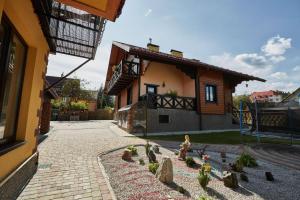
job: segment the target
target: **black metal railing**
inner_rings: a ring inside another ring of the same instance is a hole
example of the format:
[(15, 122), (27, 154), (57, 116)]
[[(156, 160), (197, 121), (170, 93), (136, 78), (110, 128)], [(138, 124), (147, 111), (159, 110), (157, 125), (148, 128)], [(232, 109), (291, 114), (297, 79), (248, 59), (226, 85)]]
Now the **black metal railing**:
[(159, 108), (176, 109), (195, 110), (196, 108), (195, 98), (190, 97), (172, 96), (168, 95), (152, 94), (146, 94), (141, 97), (141, 99), (146, 101), (147, 103), (147, 107), (153, 109)]
[(140, 70), (139, 63), (131, 61), (127, 61), (123, 60), (115, 67), (114, 72), (111, 79), (108, 84), (108, 90), (111, 90), (120, 78), (122, 77), (126, 79), (127, 78), (134, 78), (139, 76)]

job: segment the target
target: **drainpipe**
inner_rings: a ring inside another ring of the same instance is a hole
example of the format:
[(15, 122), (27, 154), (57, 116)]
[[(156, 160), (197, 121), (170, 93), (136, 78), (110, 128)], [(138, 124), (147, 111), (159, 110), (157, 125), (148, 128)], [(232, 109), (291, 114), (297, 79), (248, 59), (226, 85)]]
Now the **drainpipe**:
[(85, 61), (77, 67), (64, 76), (62, 77), (58, 80), (45, 89), (44, 91), (46, 91), (57, 85), (59, 83), (65, 79), (73, 73), (79, 69), (91, 60), (92, 59), (88, 59)]

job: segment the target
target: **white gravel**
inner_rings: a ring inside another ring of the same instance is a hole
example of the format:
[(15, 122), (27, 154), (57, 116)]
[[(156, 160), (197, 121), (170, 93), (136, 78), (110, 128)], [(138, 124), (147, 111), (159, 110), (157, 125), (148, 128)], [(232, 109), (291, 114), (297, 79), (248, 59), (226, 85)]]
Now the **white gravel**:
[[(213, 167), (211, 175), (211, 180), (208, 185), (207, 191), (204, 191), (200, 186), (197, 179), (198, 169), (188, 168), (184, 162), (178, 160), (174, 152), (164, 148), (160, 148), (161, 154), (156, 154), (158, 161), (161, 160), (162, 155), (171, 157), (173, 163), (174, 179), (174, 184), (170, 186), (160, 183), (153, 174), (148, 171), (148, 161), (146, 157), (144, 147), (137, 147), (139, 155), (133, 158), (135, 162), (127, 162), (122, 160), (121, 157), (123, 150), (117, 150), (102, 156), (101, 161), (104, 166), (110, 180), (110, 182), (118, 199), (178, 199), (197, 199), (201, 194), (208, 195), (214, 199), (244, 200), (251, 199), (258, 199), (295, 200), (300, 199), (300, 171), (287, 169), (283, 167), (276, 166), (268, 162), (258, 161), (259, 166), (255, 168), (243, 168), (249, 178), (249, 182), (243, 182), (237, 173), (240, 187), (234, 190), (224, 186), (221, 180), (222, 165), (220, 156), (218, 152), (207, 151), (211, 158), (209, 161)], [(274, 183), (266, 180), (265, 171), (271, 171), (275, 179)], [(237, 155), (233, 154), (227, 154), (227, 164), (234, 161)], [(183, 195), (175, 190), (177, 185), (185, 188), (187, 192)], [(196, 153), (189, 153), (189, 156), (193, 156), (197, 163), (203, 163)], [(138, 159), (142, 157), (147, 164), (143, 166), (139, 165)]]

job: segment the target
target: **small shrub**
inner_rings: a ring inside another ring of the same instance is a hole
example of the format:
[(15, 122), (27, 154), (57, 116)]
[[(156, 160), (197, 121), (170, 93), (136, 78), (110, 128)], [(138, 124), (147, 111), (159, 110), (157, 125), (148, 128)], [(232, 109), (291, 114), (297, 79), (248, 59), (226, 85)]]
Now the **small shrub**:
[(200, 200), (213, 200), (211, 198), (207, 196), (202, 195), (197, 199)]
[(133, 157), (135, 155), (138, 155), (137, 150), (137, 148), (132, 145), (130, 146), (128, 146), (127, 149), (129, 149), (132, 153)]
[(244, 166), (241, 161), (237, 160), (236, 161), (236, 162), (231, 165), (232, 170), (238, 172), (243, 172), (243, 168)]
[(203, 170), (201, 170), (198, 176), (198, 179), (199, 183), (203, 189), (207, 189), (206, 188), (210, 180), (209, 174), (207, 173)]
[(159, 166), (159, 163), (149, 163), (148, 168), (151, 173), (155, 174)]
[(185, 161), (187, 166), (189, 167), (193, 167), (196, 163), (192, 157), (187, 157)]
[(241, 163), (243, 166), (250, 167), (254, 167), (258, 166), (257, 161), (256, 163), (255, 157), (254, 159), (251, 155), (244, 153), (243, 153), (237, 158), (237, 162)]
[(139, 160), (139, 164), (141, 165), (145, 165), (145, 163), (143, 159), (141, 157)]
[(177, 151), (174, 152), (175, 155), (179, 155), (179, 152)]
[(70, 102), (70, 110), (86, 110), (88, 107), (86, 102), (84, 101), (76, 101), (78, 102), (72, 101), (74, 102)]

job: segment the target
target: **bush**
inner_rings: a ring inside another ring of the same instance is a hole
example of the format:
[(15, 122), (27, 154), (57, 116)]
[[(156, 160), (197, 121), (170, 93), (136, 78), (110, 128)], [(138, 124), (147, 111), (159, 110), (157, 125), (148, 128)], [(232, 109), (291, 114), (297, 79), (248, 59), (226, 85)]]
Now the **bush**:
[(149, 163), (148, 168), (151, 173), (155, 174), (159, 166), (159, 163)]
[(139, 160), (139, 164), (141, 165), (145, 165), (145, 163), (143, 159), (141, 157)]
[(171, 97), (177, 97), (178, 95), (177, 96), (177, 91), (175, 90), (170, 90), (164, 95)]
[(212, 198), (202, 195), (197, 199), (200, 200), (213, 200), (211, 199)]
[(209, 174), (207, 173), (203, 170), (201, 170), (198, 176), (198, 179), (199, 183), (203, 189), (207, 189), (206, 188), (210, 180)]
[(76, 102), (70, 102), (70, 110), (86, 110), (88, 107), (86, 102), (84, 101), (78, 101)]
[(185, 161), (187, 166), (189, 167), (193, 167), (196, 163), (192, 157), (187, 157)]
[(251, 155), (244, 153), (243, 153), (237, 158), (237, 162), (235, 162), (244, 165), (242, 166), (250, 167), (254, 167), (258, 166), (257, 161), (256, 163), (255, 157), (254, 159)]
[(135, 154), (136, 155), (138, 155), (137, 150), (137, 148), (132, 145), (130, 146), (128, 146), (127, 149), (129, 149), (134, 157)]

